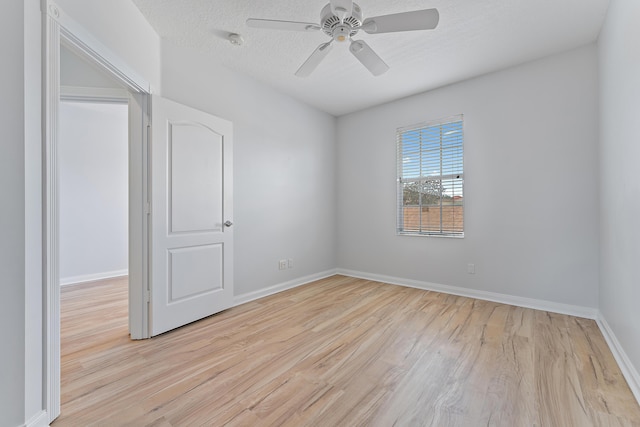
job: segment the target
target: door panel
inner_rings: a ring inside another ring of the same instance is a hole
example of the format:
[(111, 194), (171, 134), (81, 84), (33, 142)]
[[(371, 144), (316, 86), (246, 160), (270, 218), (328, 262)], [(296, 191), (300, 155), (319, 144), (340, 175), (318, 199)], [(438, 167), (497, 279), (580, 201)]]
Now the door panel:
[(165, 332), (231, 307), (233, 300), (233, 228), (224, 225), (224, 221), (232, 221), (232, 124), (227, 121), (159, 97), (153, 96), (152, 101), (151, 192), (151, 228), (150, 327), (152, 336)]
[(208, 245), (195, 247), (173, 249), (169, 250), (169, 260), (168, 264), (170, 269), (169, 282), (169, 304), (175, 303), (187, 298), (196, 297), (206, 293), (218, 291), (224, 288), (222, 271), (223, 245)]
[(172, 233), (202, 231), (220, 231), (223, 215), (222, 209), (223, 183), (221, 171), (223, 170), (223, 137), (212, 130), (192, 123), (175, 124), (169, 124), (170, 148), (171, 155), (169, 159), (171, 209), (170, 213), (171, 229)]

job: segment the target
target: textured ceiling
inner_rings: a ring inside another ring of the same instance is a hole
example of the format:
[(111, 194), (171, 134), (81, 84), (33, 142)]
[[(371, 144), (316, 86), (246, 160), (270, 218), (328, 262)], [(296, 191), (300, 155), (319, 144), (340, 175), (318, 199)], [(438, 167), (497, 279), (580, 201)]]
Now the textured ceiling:
[[(320, 11), (328, 0), (168, 0), (133, 0), (161, 37), (177, 44), (201, 49), (203, 55), (210, 55), (232, 70), (249, 75), (315, 107), (337, 116), (421, 92), (587, 44), (596, 41), (610, 0), (359, 0), (365, 17), (436, 7), (440, 13), (440, 23), (436, 30), (372, 35), (361, 32), (354, 38), (364, 40), (392, 67), (386, 74), (374, 78), (349, 52), (347, 46), (337, 45), (309, 78), (299, 78), (293, 74), (318, 45), (329, 40), (322, 32), (305, 33), (248, 28), (245, 23), (247, 18), (277, 19), (320, 23)], [(229, 32), (241, 33), (246, 43), (242, 46), (234, 46), (225, 39)]]

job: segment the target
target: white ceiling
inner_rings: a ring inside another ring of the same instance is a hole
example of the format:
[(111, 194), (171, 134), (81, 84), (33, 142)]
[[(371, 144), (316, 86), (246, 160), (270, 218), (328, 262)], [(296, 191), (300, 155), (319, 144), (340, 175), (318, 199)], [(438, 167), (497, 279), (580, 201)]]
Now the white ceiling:
[[(597, 39), (610, 0), (357, 0), (366, 17), (436, 7), (440, 13), (440, 23), (436, 30), (372, 35), (361, 32), (354, 38), (365, 40), (392, 68), (381, 77), (373, 77), (349, 52), (347, 46), (337, 45), (309, 78), (299, 78), (293, 74), (318, 45), (329, 40), (322, 32), (304, 33), (247, 28), (245, 22), (248, 17), (299, 21), (320, 23), (320, 11), (328, 0), (145, 0), (133, 0), (160, 36), (176, 44), (198, 48), (232, 70), (254, 77), (304, 102), (336, 116), (341, 115), (518, 64), (591, 43)], [(241, 33), (246, 43), (240, 47), (231, 45), (225, 38), (229, 32)]]

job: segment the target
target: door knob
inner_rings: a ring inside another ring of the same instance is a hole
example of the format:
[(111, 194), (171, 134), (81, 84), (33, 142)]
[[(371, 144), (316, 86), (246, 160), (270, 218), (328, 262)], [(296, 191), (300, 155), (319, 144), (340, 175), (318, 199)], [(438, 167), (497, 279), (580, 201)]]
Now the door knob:
[(234, 224), (230, 221), (228, 220), (223, 224), (227, 227), (230, 227)]

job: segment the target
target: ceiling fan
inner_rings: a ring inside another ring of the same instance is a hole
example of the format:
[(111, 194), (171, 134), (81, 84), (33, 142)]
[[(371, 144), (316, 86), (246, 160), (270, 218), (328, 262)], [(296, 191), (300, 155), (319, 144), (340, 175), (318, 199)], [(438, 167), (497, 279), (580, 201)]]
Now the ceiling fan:
[(365, 41), (352, 39), (361, 30), (371, 34), (434, 29), (439, 23), (439, 14), (437, 9), (428, 9), (385, 15), (363, 19), (362, 9), (351, 0), (332, 0), (321, 11), (320, 24), (303, 22), (250, 18), (246, 22), (249, 27), (278, 30), (301, 31), (322, 31), (332, 39), (320, 45), (294, 74), (300, 77), (306, 77), (310, 75), (327, 55), (333, 47), (333, 42), (340, 43), (349, 42), (349, 50), (375, 77), (386, 72), (390, 68), (373, 50)]

